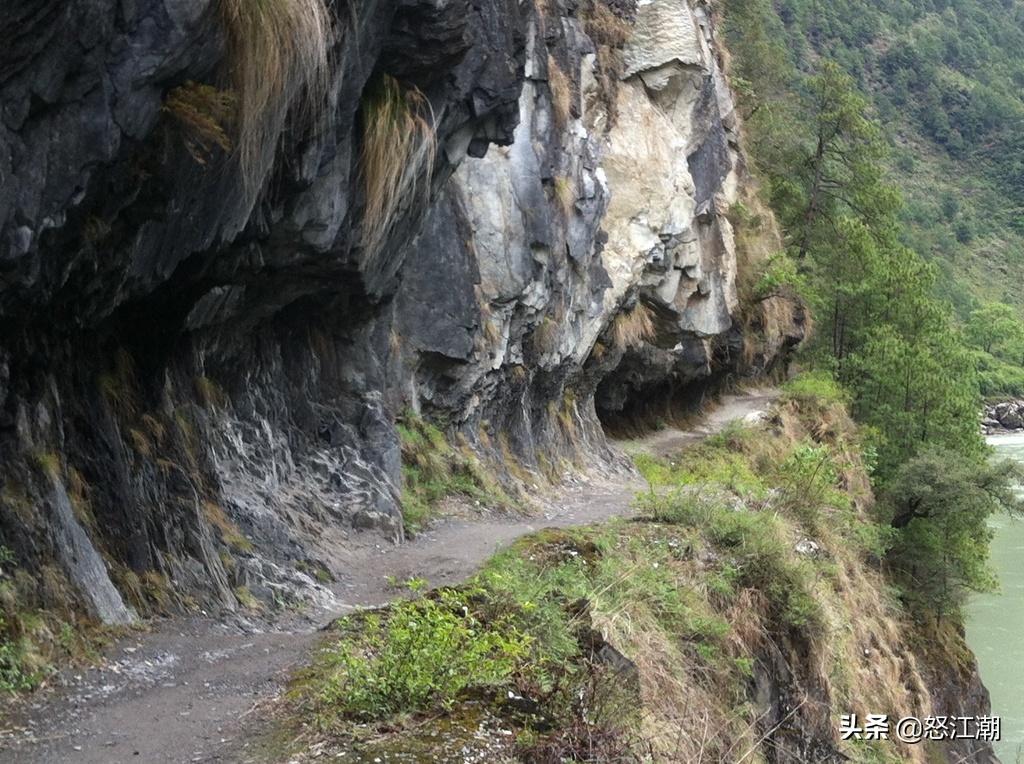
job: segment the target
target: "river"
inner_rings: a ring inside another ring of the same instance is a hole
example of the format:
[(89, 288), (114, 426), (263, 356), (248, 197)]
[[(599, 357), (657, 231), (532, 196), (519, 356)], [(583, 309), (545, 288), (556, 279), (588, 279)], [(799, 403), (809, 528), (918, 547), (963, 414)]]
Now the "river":
[[(1000, 589), (998, 593), (973, 596), (968, 605), (966, 621), (967, 642), (978, 658), (981, 676), (991, 695), (993, 715), (1001, 717), (1002, 741), (993, 745), (1003, 764), (1024, 763), (1024, 753), (1018, 759), (1018, 750), (1024, 743), (1024, 520), (1011, 520), (1003, 515), (991, 520), (995, 533), (991, 548), (991, 564), (999, 575)], [(995, 447), (997, 455), (1024, 462), (1024, 434), (990, 436), (989, 443)]]

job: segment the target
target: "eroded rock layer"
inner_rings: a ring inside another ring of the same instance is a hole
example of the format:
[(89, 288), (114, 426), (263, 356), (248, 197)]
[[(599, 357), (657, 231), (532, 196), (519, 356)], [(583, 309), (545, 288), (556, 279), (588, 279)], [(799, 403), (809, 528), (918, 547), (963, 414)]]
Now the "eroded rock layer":
[[(685, 397), (709, 379), (767, 371), (803, 336), (803, 309), (787, 298), (743, 299), (738, 285), (754, 259), (774, 247), (770, 220), (736, 212), (751, 196), (736, 117), (708, 5), (690, 0), (547, 2), (534, 6), (502, 0), (376, 0), (328, 6), (334, 29), (324, 114), (309, 118), (289, 84), (263, 126), (270, 137), (242, 169), (225, 114), (237, 100), (221, 2), (46, 0), (5, 4), (0, 14), (0, 246), (0, 539), (34, 575), (24, 594), (50, 606), (82, 607), (108, 623), (189, 605), (233, 609), (240, 588), (266, 601), (330, 597), (311, 571), (342, 572), (345, 541), (361, 531), (401, 539), (401, 457), (395, 418), (410, 410), (444, 423), (452, 435), (496, 465), (513, 457), (528, 470), (542, 461), (612, 462), (598, 414), (608, 423)], [(411, 153), (394, 139), (392, 176), (365, 157), (383, 123), (370, 93), (396, 87), (406, 128), (421, 137)], [(381, 202), (381, 172), (400, 187)]]

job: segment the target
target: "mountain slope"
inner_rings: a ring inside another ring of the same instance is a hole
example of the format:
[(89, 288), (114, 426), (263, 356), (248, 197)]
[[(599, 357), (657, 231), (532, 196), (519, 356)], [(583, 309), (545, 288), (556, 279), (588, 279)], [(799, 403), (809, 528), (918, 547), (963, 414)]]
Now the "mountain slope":
[[(814, 0), (728, 0), (725, 5), (730, 42), (742, 58), (743, 40), (759, 34), (783, 51), (776, 62), (808, 73), (822, 57), (837, 61), (869, 94), (893, 146), (892, 175), (905, 196), (906, 243), (938, 263), (946, 275), (940, 288), (964, 316), (977, 299), (998, 300), (1020, 305), (1024, 300), (1018, 287), (1024, 276), (1024, 144), (1020, 137), (1024, 116), (1024, 4), (1011, 0), (1001, 2), (905, 0), (818, 2)], [(749, 24), (756, 19), (759, 29), (756, 33)]]

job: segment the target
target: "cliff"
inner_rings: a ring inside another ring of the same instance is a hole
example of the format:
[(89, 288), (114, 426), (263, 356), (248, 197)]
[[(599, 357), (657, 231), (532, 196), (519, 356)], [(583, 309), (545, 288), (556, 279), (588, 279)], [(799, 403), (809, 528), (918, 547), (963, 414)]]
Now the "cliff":
[(773, 244), (772, 222), (753, 213), (735, 113), (708, 4), (676, 0), (630, 4), (407, 0), (323, 6), (316, 0), (278, 0), (247, 16), (239, 3), (84, 0), (50, 0), (0, 9), (0, 179), (0, 543), (13, 551), (22, 602), (121, 623), (147, 613), (197, 607), (234, 610), (239, 586), (266, 600), (330, 598), (309, 571), (341, 569), (345, 540), (362, 531), (401, 540), (401, 451), (395, 418), (414, 413), (435, 421), (496, 469), (568, 458), (585, 466), (615, 463), (601, 427), (696, 398), (716, 379), (771, 370), (804, 335), (803, 308), (788, 297), (741, 298), (743, 277)]

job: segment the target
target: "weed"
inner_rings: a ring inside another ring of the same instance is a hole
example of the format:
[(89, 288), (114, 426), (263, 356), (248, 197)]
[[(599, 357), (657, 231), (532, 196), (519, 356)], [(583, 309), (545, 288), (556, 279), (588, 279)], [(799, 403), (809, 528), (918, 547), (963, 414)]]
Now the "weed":
[(753, 296), (757, 299), (761, 300), (782, 294), (788, 291), (797, 294), (805, 294), (808, 290), (805, 278), (800, 274), (795, 262), (784, 251), (773, 255), (758, 266), (759, 275), (753, 289)]
[(142, 430), (135, 428), (129, 428), (129, 437), (132, 443), (133, 448), (139, 455), (147, 457), (152, 456), (152, 445), (148, 437)]
[[(828, 703), (797, 703), (792, 714), (801, 728), (832, 742), (834, 729), (819, 706), (850, 707), (850, 699), (900, 715), (919, 715), (929, 695), (903, 641), (897, 598), (876, 596), (885, 587), (880, 573), (863, 562), (864, 545), (847, 543), (863, 523), (856, 503), (832, 496), (846, 469), (844, 440), (831, 431), (812, 438), (800, 413), (784, 409), (769, 428), (732, 428), (671, 460), (640, 460), (653, 489), (639, 497), (641, 522), (618, 520), (601, 526), (536, 532), (495, 555), (463, 589), (424, 594), (425, 581), (393, 582), (418, 598), (347, 618), (296, 688), (305, 723), (312, 711), (315, 729), (343, 740), (386, 732), (393, 740), (411, 726), (404, 715), (477, 709), (482, 697), (515, 737), (517, 755), (528, 761), (753, 761), (768, 746), (751, 693), (755, 664), (771, 670), (766, 651), (787, 661), (794, 690), (825, 698)], [(419, 449), (444, 449), (441, 431), (406, 420), (404, 439)], [(820, 554), (804, 555), (797, 548), (808, 524), (821, 527)], [(501, 706), (507, 694), (534, 708), (526, 717)], [(435, 722), (420, 715), (414, 727)]]
[(222, 507), (216, 503), (208, 500), (203, 502), (203, 514), (207, 521), (218, 530), (221, 540), (234, 550), (246, 553), (253, 551), (253, 545), (242, 533), (238, 527), (228, 516)]
[(0, 578), (2, 578), (6, 575), (4, 569), (9, 566), (13, 567), (14, 558), (14, 552), (4, 545), (0, 545)]
[(35, 687), (41, 678), (39, 674), (26, 665), (23, 646), (17, 641), (9, 639), (5, 634), (8, 629), (8, 625), (2, 613), (0, 613), (0, 692), (10, 693), (29, 690)]
[(132, 417), (137, 413), (138, 407), (135, 390), (135, 367), (134, 360), (128, 352), (122, 349), (115, 354), (113, 368), (98, 377), (98, 387), (110, 408), (116, 414), (123, 417)]
[(785, 398), (801, 403), (844, 404), (848, 402), (848, 394), (839, 385), (828, 371), (817, 370), (810, 372), (804, 372), (783, 385), (783, 391)]
[(489, 474), (468, 445), (459, 450), (453, 447), (439, 428), (413, 413), (405, 413), (397, 427), (401, 441), (403, 478), (402, 511), (406, 530), (411, 533), (419, 532), (428, 524), (440, 502), (450, 495), (460, 495), (499, 507), (509, 507), (514, 504), (503, 489)]
[(262, 609), (262, 604), (251, 592), (246, 586), (239, 586), (232, 590), (238, 602), (246, 609), (255, 611)]
[(103, 242), (111, 232), (112, 228), (108, 222), (99, 217), (94, 215), (90, 215), (86, 219), (83, 225), (82, 236), (83, 241), (88, 245), (94, 247)]
[(617, 118), (617, 109), (616, 104), (620, 77), (623, 72), (622, 60), (620, 51), (632, 34), (632, 28), (629, 22), (615, 14), (604, 0), (585, 0), (580, 14), (587, 34), (594, 43), (597, 50), (596, 77), (602, 98), (608, 113), (608, 122), (606, 126), (610, 130)]
[(535, 327), (533, 333), (532, 338), (533, 344), (538, 353), (549, 353), (557, 350), (560, 337), (560, 329), (559, 322), (553, 317), (549, 315), (544, 315)]
[(39, 452), (34, 455), (34, 460), (41, 471), (51, 477), (58, 477), (62, 471), (60, 456), (52, 452)]
[(572, 178), (564, 176), (559, 176), (554, 179), (553, 187), (555, 199), (563, 216), (567, 219), (572, 215), (575, 206), (576, 196), (576, 192)]
[(623, 349), (636, 348), (644, 343), (653, 341), (656, 336), (656, 327), (654, 311), (641, 301), (632, 310), (616, 315), (611, 327), (611, 334), (613, 342), (616, 346)]
[(548, 55), (548, 81), (553, 115), (555, 124), (559, 130), (564, 130), (572, 117), (572, 101), (573, 87), (567, 75), (561, 68), (553, 56)]
[(213, 380), (206, 376), (199, 376), (195, 378), (194, 383), (196, 394), (203, 406), (207, 408), (216, 408), (225, 406), (228, 399), (223, 389)]
[(601, 0), (586, 0), (583, 16), (585, 30), (587, 34), (596, 45), (614, 48), (622, 47), (629, 39), (632, 33), (632, 27), (629, 22), (615, 14), (609, 6)]

